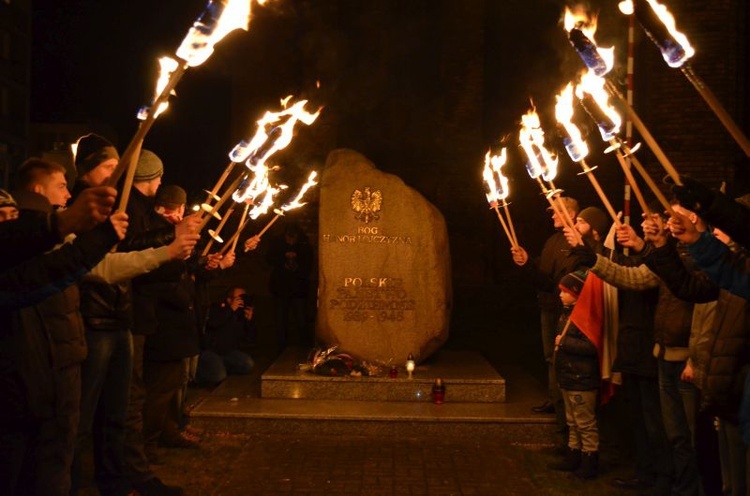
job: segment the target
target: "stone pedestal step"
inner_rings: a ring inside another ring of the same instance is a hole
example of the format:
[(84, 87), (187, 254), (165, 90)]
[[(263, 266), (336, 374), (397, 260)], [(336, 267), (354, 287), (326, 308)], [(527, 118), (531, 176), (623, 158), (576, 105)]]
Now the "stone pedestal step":
[(203, 399), (190, 413), (191, 424), (210, 430), (238, 433), (287, 433), (341, 435), (436, 436), (462, 436), (468, 438), (485, 438), (489, 436), (516, 442), (547, 442), (552, 439), (555, 426), (553, 417), (528, 413), (527, 405), (518, 405), (479, 403), (447, 403), (439, 405), (417, 401), (411, 402), (336, 401), (322, 400), (266, 399), (246, 397), (229, 397), (214, 394)]
[(507, 397), (505, 380), (479, 353), (466, 351), (439, 351), (424, 363), (419, 365), (410, 380), (403, 364), (397, 364), (398, 377), (392, 378), (387, 375), (387, 369), (381, 376), (361, 377), (333, 377), (314, 374), (298, 367), (306, 362), (307, 351), (293, 348), (285, 351), (261, 377), (261, 397), (265, 399), (293, 399), (367, 401), (374, 402), (432, 402), (431, 390), (437, 378), (442, 378), (446, 388), (446, 398), (452, 403), (503, 403)]

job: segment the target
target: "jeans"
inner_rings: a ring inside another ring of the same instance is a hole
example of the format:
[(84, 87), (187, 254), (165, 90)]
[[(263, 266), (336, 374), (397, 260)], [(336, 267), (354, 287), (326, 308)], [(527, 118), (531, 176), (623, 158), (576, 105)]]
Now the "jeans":
[(635, 443), (636, 455), (636, 477), (641, 480), (651, 482), (661, 488), (667, 489), (672, 485), (673, 463), (670, 444), (667, 439), (662, 418), (658, 381), (654, 378), (627, 373), (623, 373), (623, 382), (622, 387), (629, 409)]
[(254, 363), (250, 356), (238, 350), (234, 350), (224, 355), (219, 355), (211, 350), (206, 350), (200, 355), (196, 377), (196, 383), (203, 385), (214, 385), (219, 383), (225, 379), (228, 374), (243, 375), (249, 374), (252, 370)]
[(565, 403), (565, 409), (566, 419), (569, 431), (569, 435), (568, 448), (576, 450), (581, 450), (586, 453), (598, 452), (599, 444), (599, 435), (596, 414), (597, 390), (578, 391), (566, 390), (561, 390), (562, 396)]
[(145, 444), (143, 436), (143, 410), (146, 394), (143, 376), (143, 355), (146, 336), (135, 334), (133, 338), (133, 355), (132, 374), (125, 428), (126, 432), (124, 448), (125, 465), (126, 473), (131, 483), (136, 484), (146, 481), (154, 477), (145, 451)]
[(693, 440), (697, 400), (697, 393), (694, 385), (681, 380), (680, 376), (685, 366), (685, 362), (668, 362), (659, 358), (658, 365), (660, 400), (665, 430), (672, 449), (672, 455), (674, 463), (674, 482), (672, 488), (672, 495), (698, 495), (701, 491)]
[(100, 492), (104, 494), (117, 493), (127, 486), (124, 470), (124, 456), (125, 422), (129, 398), (133, 350), (131, 331), (98, 331), (86, 330), (88, 353), (82, 367), (82, 380), (80, 421), (76, 452), (73, 468), (73, 493), (80, 487), (81, 468), (80, 459), (81, 451), (89, 439), (93, 438), (95, 469), (95, 476)]

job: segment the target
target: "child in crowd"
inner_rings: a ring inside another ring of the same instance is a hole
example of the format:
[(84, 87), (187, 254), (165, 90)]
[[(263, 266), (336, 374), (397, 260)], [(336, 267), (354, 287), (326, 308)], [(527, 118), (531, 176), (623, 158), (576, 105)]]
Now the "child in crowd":
[(584, 479), (596, 478), (598, 470), (598, 456), (599, 438), (596, 414), (597, 395), (601, 382), (597, 348), (576, 325), (572, 323), (570, 317), (585, 282), (587, 272), (577, 271), (566, 275), (559, 281), (560, 298), (564, 308), (558, 326), (558, 333), (555, 340), (555, 353), (554, 360), (556, 375), (564, 401), (566, 420), (569, 430), (568, 447), (564, 461), (550, 467), (557, 470), (574, 472), (577, 477)]

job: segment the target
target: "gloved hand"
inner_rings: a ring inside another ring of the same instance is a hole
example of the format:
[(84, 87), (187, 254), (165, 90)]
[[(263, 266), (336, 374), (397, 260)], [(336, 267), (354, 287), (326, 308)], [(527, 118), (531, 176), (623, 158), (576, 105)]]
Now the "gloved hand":
[(571, 248), (571, 253), (576, 259), (579, 264), (585, 266), (589, 268), (593, 267), (596, 263), (597, 257), (596, 253), (589, 245), (583, 244), (585, 245), (577, 245)]
[(715, 192), (700, 182), (687, 176), (681, 176), (683, 186), (675, 185), (672, 186), (672, 191), (682, 207), (697, 213), (706, 210), (713, 203), (715, 196)]

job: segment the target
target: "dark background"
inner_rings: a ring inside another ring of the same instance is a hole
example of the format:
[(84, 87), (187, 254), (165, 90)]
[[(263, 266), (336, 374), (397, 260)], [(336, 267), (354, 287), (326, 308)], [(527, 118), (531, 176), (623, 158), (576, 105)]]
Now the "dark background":
[[(527, 324), (535, 325), (532, 288), (510, 261), (509, 245), (493, 213), (487, 209), (481, 177), (484, 153), (491, 147), (496, 150), (505, 137), (510, 154), (511, 207), (521, 243), (536, 254), (552, 229), (538, 187), (529, 180), (516, 145), (518, 122), (533, 100), (544, 120), (550, 144), (562, 152), (558, 185), (580, 200), (582, 206), (599, 203), (594, 192), (565, 154), (555, 138), (553, 119), (554, 96), (582, 66), (559, 24), (565, 2), (546, 0), (453, 0), (275, 0), (267, 7), (255, 7), (249, 32), (236, 31), (223, 41), (204, 65), (189, 70), (178, 86), (169, 110), (157, 120), (144, 145), (165, 159), (165, 183), (179, 183), (194, 198), (213, 185), (227, 161), (226, 154), (238, 140), (255, 132), (254, 123), (266, 109), (277, 109), (279, 99), (290, 94), (324, 107), (322, 116), (310, 127), (300, 126), (294, 143), (275, 160), (283, 167), (278, 176), (292, 191), (306, 179), (308, 169), (322, 166), (329, 150), (346, 147), (362, 152), (382, 170), (398, 175), (443, 211), (450, 235), (457, 317), (465, 317), (480, 302), (501, 317), (510, 313), (528, 313)], [(201, 0), (65, 0), (35, 0), (33, 23), (32, 122), (82, 122), (124, 147), (137, 126), (136, 111), (152, 97), (158, 56), (172, 55), (205, 2)], [(716, 185), (725, 179), (733, 195), (747, 191), (747, 160), (683, 76), (665, 65), (653, 44), (636, 28), (636, 108), (678, 169)], [(748, 7), (744, 1), (708, 2), (689, 0), (669, 5), (699, 51), (693, 63), (738, 122), (747, 129)], [(588, 3), (600, 13), (599, 43), (618, 45), (615, 80), (624, 80), (627, 18), (618, 13), (614, 0)], [(599, 165), (597, 176), (618, 210), (623, 206), (623, 178), (613, 157), (603, 155), (598, 133), (593, 130), (591, 165)], [(314, 203), (294, 214), (315, 241), (318, 214)], [(664, 174), (645, 149), (640, 157), (657, 178)], [(491, 332), (491, 323), (477, 324), (477, 332)]]

